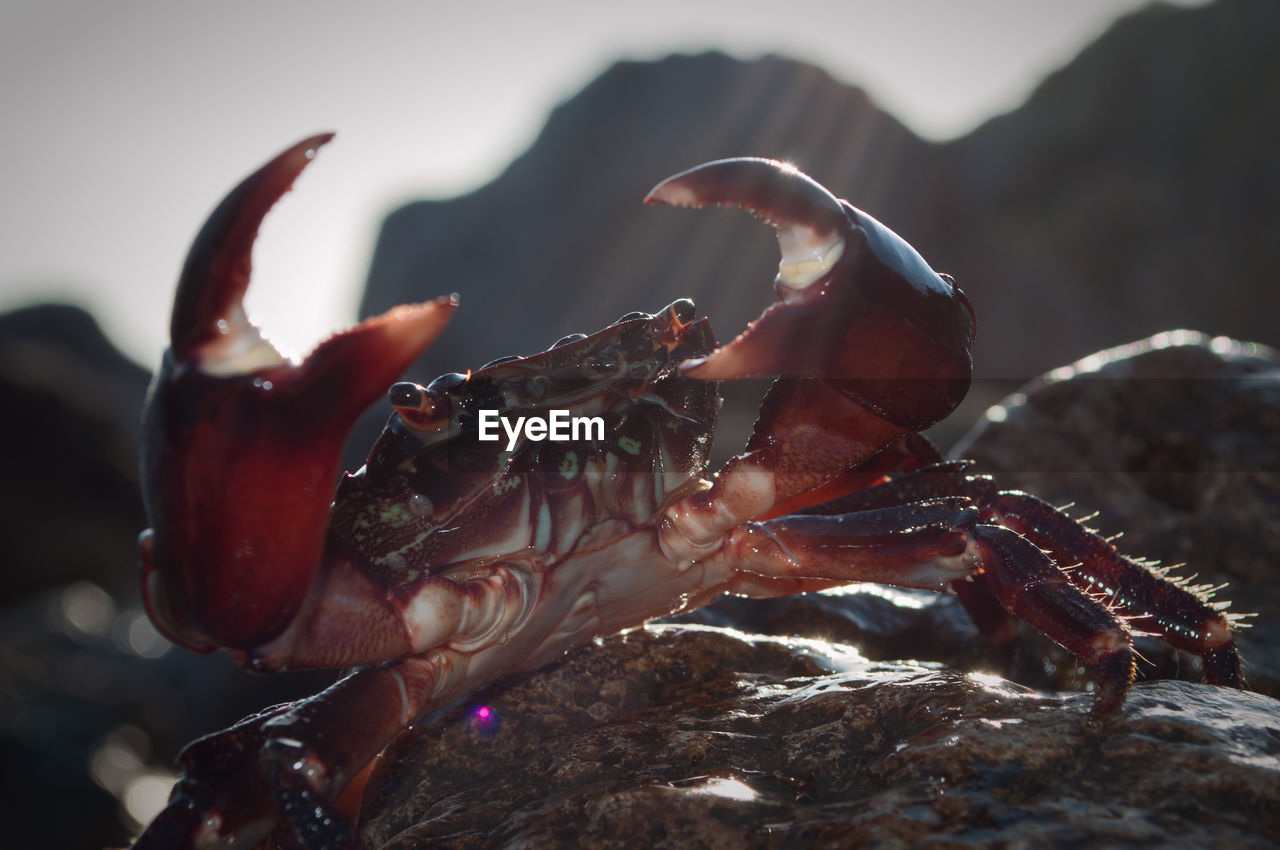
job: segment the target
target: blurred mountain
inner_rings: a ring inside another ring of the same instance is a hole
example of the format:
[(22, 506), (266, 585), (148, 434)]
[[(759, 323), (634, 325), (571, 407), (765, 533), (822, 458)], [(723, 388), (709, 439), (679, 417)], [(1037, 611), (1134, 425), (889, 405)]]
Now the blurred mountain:
[(1280, 136), (1280, 55), (1269, 41), (1280, 26), (1280, 5), (1268, 0), (1224, 0), (1204, 8), (1151, 7), (1121, 21), (1069, 65), (1045, 80), (1025, 105), (950, 143), (932, 144), (919, 139), (856, 88), (840, 84), (818, 69), (774, 56), (747, 63), (717, 53), (618, 64), (553, 113), (534, 145), (493, 182), (461, 199), (411, 203), (388, 216), (376, 248), (361, 313), (367, 315), (443, 292), (461, 292), (463, 306), (452, 326), (410, 375), (420, 379), (480, 365), (497, 356), (539, 351), (567, 332), (589, 332), (636, 308), (653, 312), (678, 296), (691, 296), (727, 339), (769, 302), (776, 251), (768, 231), (738, 211), (649, 209), (638, 202), (658, 179), (705, 161), (739, 154), (787, 158), (915, 243), (936, 268), (953, 274), (974, 302), (981, 326), (976, 356), (979, 376), (1024, 378), (1097, 349), (1179, 325), (1280, 344), (1280, 291), (1269, 283), (1279, 265), (1280, 163), (1274, 155)]
[[(891, 219), (923, 175), (928, 146), (858, 90), (841, 84), (821, 70), (774, 56), (747, 64), (716, 52), (695, 56), (674, 56), (657, 63), (620, 62), (552, 113), (535, 144), (491, 183), (463, 199), (411, 203), (388, 216), (377, 243), (361, 312), (366, 315), (443, 292), (460, 292), (463, 305), (439, 340), (406, 375), (424, 382), (439, 373), (475, 368), (501, 355), (537, 353), (568, 333), (595, 331), (634, 309), (654, 313), (678, 298), (691, 296), (724, 340), (732, 337), (773, 300), (772, 280), (779, 256), (771, 231), (741, 211), (649, 208), (639, 202), (658, 180), (708, 160), (739, 155), (761, 155), (823, 166), (816, 176), (834, 186), (859, 186), (862, 204)], [(717, 448), (723, 458), (742, 446), (766, 382), (723, 384), (726, 401)], [(349, 441), (348, 465), (358, 465), (389, 410), (378, 405)]]
[(86, 578), (111, 587), (136, 581), (135, 540), (144, 523), (137, 471), (139, 415), (148, 380), (147, 372), (120, 354), (104, 336), (95, 320), (80, 308), (61, 305), (42, 305), (0, 315), (0, 445), (5, 445), (5, 473), (0, 491), (0, 514), (3, 518), (5, 570), (0, 570), (0, 605), (25, 593)]
[(712, 316), (722, 336), (734, 333), (771, 301), (777, 248), (769, 230), (738, 210), (697, 211), (646, 208), (639, 202), (658, 180), (708, 160), (743, 154), (795, 160), (833, 187), (857, 187), (861, 204), (892, 220), (910, 195), (920, 192), (929, 147), (857, 89), (843, 85), (816, 68), (773, 56), (749, 63), (711, 52), (699, 56), (674, 56), (657, 63), (620, 62), (555, 111), (533, 146), (492, 183), (459, 200), (415, 202), (394, 212), (385, 222), (374, 256), (361, 313), (370, 314), (440, 292), (459, 291), (464, 307), (427, 357), (425, 375), (477, 366), (501, 355), (538, 352), (568, 332), (590, 332), (635, 309), (655, 312), (678, 297), (693, 296), (702, 314)]
[(980, 323), (979, 365), (985, 373), (1026, 376), (1100, 348), (1169, 328), (1190, 327), (1275, 345), (1280, 339), (1280, 290), (1273, 284), (1280, 264), (1280, 97), (1280, 55), (1273, 38), (1280, 29), (1280, 4), (1263, 0), (1224, 0), (1200, 9), (1154, 6), (1120, 21), (1065, 68), (1046, 79), (1022, 107), (937, 150), (938, 181), (926, 207), (917, 208), (909, 221), (928, 222), (917, 246), (941, 268), (952, 269), (974, 300)]

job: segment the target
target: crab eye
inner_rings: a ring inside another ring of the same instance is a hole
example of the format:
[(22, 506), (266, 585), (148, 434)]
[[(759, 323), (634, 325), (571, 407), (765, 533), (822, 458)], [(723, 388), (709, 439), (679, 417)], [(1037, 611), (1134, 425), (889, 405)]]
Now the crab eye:
[(447, 415), (449, 404), (447, 397), (412, 382), (398, 382), (392, 386), (388, 392), (390, 402), (405, 423), (413, 427), (420, 428), (427, 427), (442, 411)]
[(686, 324), (693, 321), (696, 315), (696, 309), (693, 301), (687, 298), (682, 298), (675, 301), (666, 308), (663, 312), (669, 311), (675, 315), (681, 323)]
[(423, 387), (411, 382), (399, 382), (392, 385), (388, 392), (389, 401), (395, 408), (416, 409), (421, 405), (423, 394)]
[(454, 372), (442, 375), (436, 378), (429, 383), (427, 387), (429, 391), (444, 393), (457, 388), (466, 383), (469, 379), (469, 375)]

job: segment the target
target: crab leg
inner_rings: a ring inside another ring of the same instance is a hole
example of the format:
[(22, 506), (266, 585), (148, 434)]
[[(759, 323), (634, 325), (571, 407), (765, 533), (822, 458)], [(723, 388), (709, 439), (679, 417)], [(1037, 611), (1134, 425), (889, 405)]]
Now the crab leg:
[[(969, 574), (978, 563), (968, 543), (979, 512), (963, 498), (949, 498), (833, 516), (800, 515), (740, 525), (729, 534), (724, 553), (729, 563), (748, 579), (764, 578), (770, 581), (822, 581), (830, 583), (871, 582), (938, 590), (951, 580)], [(786, 593), (802, 589), (787, 587)], [(774, 583), (774, 591), (785, 585)]]
[(998, 526), (977, 524), (980, 511), (964, 496), (835, 515), (804, 515), (744, 524), (729, 534), (724, 556), (740, 573), (732, 591), (757, 596), (774, 596), (833, 584), (861, 581), (937, 590), (981, 572), (1005, 610), (1032, 624), (1098, 670), (1099, 687), (1092, 713), (1096, 719), (1112, 715), (1122, 702), (1133, 676), (1134, 657), (1128, 627), (1100, 602), (1074, 586), (1067, 577), (1040, 549), (1018, 534)]
[(1107, 606), (1075, 587), (1064, 572), (1043, 552), (1026, 538), (999, 526), (980, 525), (975, 529), (974, 539), (982, 558), (982, 569), (992, 591), (1003, 607), (1016, 617), (1029, 623), (1097, 670), (1097, 689), (1091, 714), (1095, 720), (1114, 715), (1122, 703), (1135, 675), (1135, 657), (1129, 628)]
[[(961, 494), (980, 509), (983, 529), (1009, 529), (1025, 538), (1037, 550), (1047, 552), (1049, 563), (1076, 565), (1068, 571), (1055, 569), (1054, 583), (1066, 579), (1082, 593), (1097, 598), (1132, 625), (1149, 629), (1177, 648), (1198, 654), (1203, 660), (1206, 680), (1212, 684), (1241, 687), (1239, 655), (1231, 634), (1231, 616), (1209, 600), (1208, 592), (1168, 579), (1156, 582), (1149, 568), (1124, 556), (1110, 543), (1049, 504), (1027, 493), (998, 490), (990, 477), (966, 474), (967, 461), (941, 463), (908, 472), (890, 481), (808, 509), (808, 513), (824, 515), (870, 510), (920, 500)], [(1078, 648), (1061, 639), (1033, 615), (1017, 610), (1021, 603), (1008, 599), (1016, 591), (1007, 574), (990, 566), (965, 580), (951, 584), (983, 631), (1011, 631), (1012, 622), (1001, 609), (1036, 624), (1081, 658)], [(1005, 543), (999, 536), (986, 544), (990, 554), (1022, 544)], [(1028, 552), (1021, 560), (1029, 564), (1038, 559)], [(1079, 637), (1067, 633), (1067, 638), (1079, 642)]]
[[(1239, 653), (1231, 633), (1232, 619), (1222, 603), (1211, 603), (1207, 589), (1195, 588), (1124, 556), (1108, 541), (1040, 498), (1018, 491), (999, 491), (991, 477), (965, 474), (967, 462), (949, 462), (920, 469), (886, 483), (811, 509), (815, 513), (843, 512), (962, 493), (981, 509), (983, 522), (996, 524), (1020, 533), (1059, 564), (1074, 566), (1065, 574), (1080, 591), (1105, 598), (1107, 606), (1126, 617), (1131, 624), (1155, 632), (1173, 646), (1201, 656), (1208, 683), (1241, 688)], [(989, 576), (974, 576), (975, 581), (957, 583), (954, 587), (978, 622), (994, 622), (990, 615), (980, 613), (988, 604), (981, 589)]]
[(184, 773), (171, 795), (169, 804), (134, 846), (139, 850), (207, 846), (252, 846), (279, 824), (308, 847), (361, 847), (352, 824), (331, 802), (360, 769), (412, 720), (430, 708), (441, 673), (441, 656), (413, 657), (391, 664), (359, 669), (313, 697), (245, 719), (233, 727), (192, 742), (179, 757)]
[(1157, 572), (1165, 581), (1154, 582), (1152, 570), (1120, 554), (1109, 542), (1044, 501), (1025, 493), (1001, 491), (990, 508), (997, 522), (1020, 533), (1062, 564), (1079, 564), (1070, 573), (1071, 580), (1084, 591), (1102, 596), (1110, 607), (1127, 616), (1134, 625), (1154, 631), (1173, 646), (1201, 656), (1206, 679), (1211, 684), (1242, 688), (1239, 654), (1231, 631), (1231, 616), (1209, 600), (1209, 591)]

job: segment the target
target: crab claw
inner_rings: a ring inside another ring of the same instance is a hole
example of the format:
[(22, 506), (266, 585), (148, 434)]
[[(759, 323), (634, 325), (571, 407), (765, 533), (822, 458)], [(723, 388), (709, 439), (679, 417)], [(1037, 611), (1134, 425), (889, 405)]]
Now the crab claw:
[(150, 390), (143, 413), (142, 475), (145, 504), (152, 527), (140, 537), (144, 595), (153, 620), (170, 638), (195, 650), (255, 648), (283, 631), (300, 608), (319, 564), (343, 441), (355, 420), (441, 331), (457, 302), (453, 296), (397, 308), (325, 340), (300, 364), (286, 359), (247, 319), (242, 300), (249, 282), (252, 247), (262, 219), (332, 134), (323, 134), (298, 142), (248, 177), (216, 208), (196, 238), (181, 273), (170, 328), (171, 343)]
[(665, 180), (648, 193), (645, 202), (694, 207), (722, 205), (742, 207), (775, 228), (782, 256), (775, 287), (780, 298), (738, 337), (706, 357), (686, 361), (680, 368), (693, 378), (714, 379), (776, 375), (819, 378), (851, 400), (892, 424), (917, 431), (945, 417), (965, 395), (970, 382), (975, 319), (965, 296), (949, 279), (935, 273), (909, 244), (871, 216), (836, 197), (811, 178), (788, 165), (767, 159), (741, 158), (710, 162)]

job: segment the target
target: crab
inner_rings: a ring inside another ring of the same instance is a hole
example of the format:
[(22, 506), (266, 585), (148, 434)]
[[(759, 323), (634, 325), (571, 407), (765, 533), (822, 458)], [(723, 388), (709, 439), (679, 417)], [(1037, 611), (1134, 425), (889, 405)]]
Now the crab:
[[(1231, 618), (1207, 593), (1156, 573), (1046, 502), (943, 460), (920, 432), (951, 413), (969, 389), (975, 320), (965, 294), (895, 233), (791, 166), (764, 159), (721, 159), (668, 178), (647, 195), (648, 204), (742, 207), (775, 228), (780, 247), (776, 303), (723, 347), (688, 299), (653, 314), (631, 313), (593, 335), (572, 335), (533, 357), (510, 357), (421, 385), (395, 380), (442, 329), (459, 303), (456, 295), (395, 309), (324, 341), (300, 364), (285, 359), (248, 320), (242, 306), (258, 224), (332, 134), (293, 145), (246, 179), (217, 207), (194, 241), (178, 284), (167, 351), (144, 410), (143, 481), (150, 528), (139, 537), (144, 597), (153, 622), (174, 642), (202, 653), (222, 648), (247, 668), (353, 667), (353, 671), (318, 695), (262, 712), (188, 746), (171, 800), (139, 839), (138, 848), (251, 845), (271, 835), (303, 847), (360, 846), (356, 825), (335, 806), (335, 797), (388, 742), (415, 720), (510, 673), (535, 670), (594, 638), (705, 604), (724, 593), (766, 598), (863, 581), (955, 592), (985, 632), (1012, 614), (1096, 668), (1097, 686), (1088, 720), (1099, 724), (1116, 714), (1135, 675), (1134, 628), (1199, 655), (1210, 684), (1241, 686)], [(775, 375), (746, 448), (712, 476), (707, 469), (720, 381)], [(394, 411), (361, 470), (340, 476), (340, 450), (352, 422), (388, 388)], [(482, 440), (504, 418), (544, 424)], [(556, 429), (557, 415), (585, 420), (583, 431)]]

